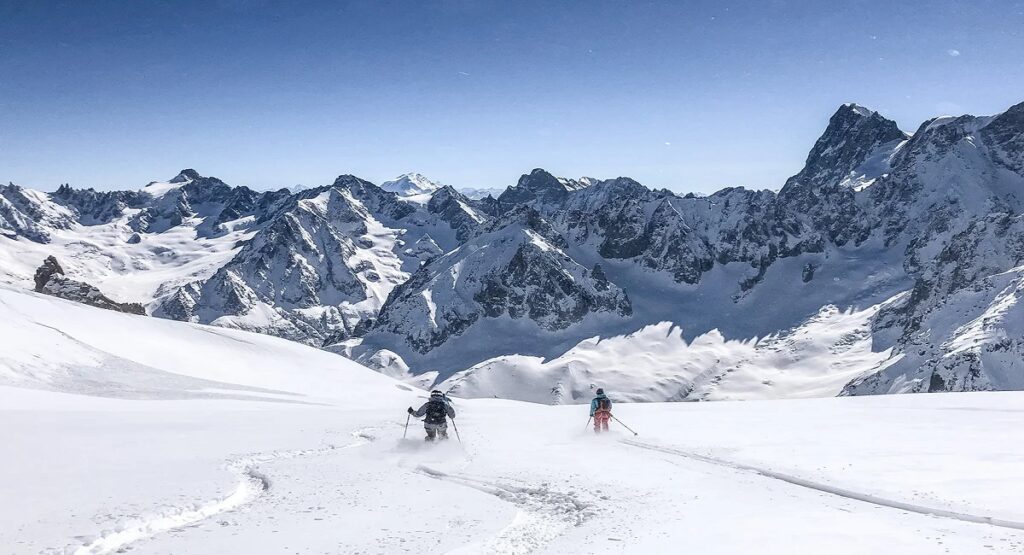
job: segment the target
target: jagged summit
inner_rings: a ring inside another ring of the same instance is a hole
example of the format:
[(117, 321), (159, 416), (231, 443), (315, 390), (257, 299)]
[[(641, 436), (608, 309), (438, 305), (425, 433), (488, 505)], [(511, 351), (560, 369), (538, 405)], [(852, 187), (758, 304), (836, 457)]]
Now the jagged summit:
[(190, 168), (188, 169), (184, 169), (179, 172), (177, 176), (176, 176), (169, 181), (172, 183), (181, 183), (189, 181), (198, 180), (203, 177), (195, 170)]
[(342, 174), (337, 177), (334, 181), (332, 185), (335, 187), (348, 187), (355, 184), (360, 184), (363, 180), (351, 174)]
[(846, 103), (836, 109), (823, 136), (838, 133), (845, 131), (850, 131), (857, 127), (877, 129), (881, 135), (888, 136), (890, 140), (897, 138), (905, 137), (905, 133), (899, 129), (895, 122), (886, 118), (876, 111), (854, 103)]
[(855, 103), (843, 103), (837, 111), (837, 113), (846, 110), (854, 113), (863, 117), (869, 117), (872, 115), (877, 113), (875, 111)]
[(798, 187), (817, 187), (834, 184), (854, 171), (881, 148), (893, 149), (899, 142), (907, 139), (909, 135), (901, 130), (895, 122), (884, 117), (876, 112), (855, 104), (845, 104), (840, 106), (830, 119), (828, 125), (809, 153), (803, 169), (796, 175), (789, 179), (783, 189), (783, 193)]
[(434, 194), (435, 198), (440, 195), (453, 197), (460, 198), (465, 198), (463, 194), (453, 187), (449, 185), (444, 185), (439, 187)]
[(543, 169), (538, 168), (533, 170), (528, 174), (521, 176), (516, 185), (509, 188), (499, 196), (498, 200), (505, 204), (520, 204), (534, 201), (549, 202), (559, 202), (565, 199), (569, 191), (577, 187), (567, 186), (567, 180), (561, 180)]

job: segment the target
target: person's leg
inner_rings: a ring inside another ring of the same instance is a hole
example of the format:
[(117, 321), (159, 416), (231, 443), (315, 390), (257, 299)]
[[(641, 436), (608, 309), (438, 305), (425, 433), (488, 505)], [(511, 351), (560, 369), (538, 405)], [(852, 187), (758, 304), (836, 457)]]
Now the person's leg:
[(426, 433), (426, 437), (425, 440), (428, 441), (433, 441), (435, 440), (436, 430), (432, 427), (426, 427), (425, 429)]
[(599, 434), (600, 430), (600, 416), (597, 412), (593, 417), (594, 432)]
[(447, 431), (447, 427), (446, 425), (438, 427), (438, 432), (440, 439), (445, 440), (449, 439), (449, 437)]

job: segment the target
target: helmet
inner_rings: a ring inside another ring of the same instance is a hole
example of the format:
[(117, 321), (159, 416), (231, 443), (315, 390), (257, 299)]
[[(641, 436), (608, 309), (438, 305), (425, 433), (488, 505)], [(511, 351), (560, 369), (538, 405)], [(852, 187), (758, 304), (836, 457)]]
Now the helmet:
[(438, 396), (443, 396), (443, 393), (439, 390), (435, 390), (431, 391), (431, 397)]
[(601, 395), (605, 394), (603, 388), (599, 388), (596, 390), (596, 394)]

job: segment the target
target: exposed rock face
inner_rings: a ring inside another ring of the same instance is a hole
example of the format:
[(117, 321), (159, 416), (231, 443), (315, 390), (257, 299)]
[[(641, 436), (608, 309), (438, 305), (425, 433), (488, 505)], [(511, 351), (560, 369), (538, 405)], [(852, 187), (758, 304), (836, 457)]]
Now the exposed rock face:
[(1020, 302), (1024, 292), (1024, 216), (994, 213), (981, 220), (973, 220), (965, 230), (953, 236), (939, 254), (923, 270), (909, 293), (884, 308), (875, 321), (875, 333), (880, 336), (897, 333), (896, 354), (891, 365), (851, 383), (843, 390), (846, 395), (918, 392), (1024, 389), (1024, 315)]
[(184, 183), (204, 179), (196, 170), (190, 168), (183, 170), (176, 176), (169, 181), (172, 183)]
[(69, 300), (105, 309), (140, 315), (146, 315), (144, 307), (138, 303), (119, 303), (110, 299), (102, 294), (98, 289), (88, 284), (70, 279), (65, 276), (63, 269), (55, 258), (51, 256), (46, 258), (44, 262), (36, 272), (34, 278), (36, 291)]
[(34, 276), (35, 288), (35, 292), (43, 292), (45, 286), (54, 275), (64, 275), (64, 271), (54, 256), (50, 256), (45, 259), (43, 264), (37, 270)]
[(1024, 102), (1012, 107), (998, 116), (981, 130), (981, 134), (986, 144), (991, 145), (991, 151), (995, 161), (1009, 170), (1018, 174), (1024, 174)]
[(49, 243), (52, 231), (68, 229), (74, 224), (74, 217), (70, 212), (49, 202), (44, 194), (22, 188), (14, 184), (0, 185), (0, 234), (16, 237), (20, 236), (39, 243)]
[(434, 193), (427, 204), (427, 210), (449, 225), (454, 230), (458, 241), (463, 242), (481, 230), (482, 226), (486, 220), (485, 216), (470, 206), (470, 200), (450, 186), (443, 186)]
[(495, 318), (506, 315), (514, 319), (527, 317), (546, 329), (563, 329), (593, 313), (608, 312), (624, 316), (631, 315), (631, 307), (627, 295), (617, 290), (609, 295), (610, 283), (600, 276), (588, 275), (586, 271), (573, 267), (580, 280), (564, 267), (572, 260), (567, 256), (551, 256), (551, 245), (530, 241), (519, 246), (507, 266), (489, 274), (473, 298), (481, 307), (485, 316)]
[(569, 192), (584, 188), (588, 184), (572, 180), (560, 180), (542, 169), (535, 169), (530, 173), (521, 177), (516, 186), (510, 187), (496, 199), (503, 205), (511, 205), (535, 203), (552, 204), (561, 204), (568, 196)]
[(786, 189), (811, 188), (840, 185), (881, 147), (892, 145), (908, 139), (908, 135), (899, 129), (896, 123), (883, 117), (875, 112), (854, 104), (847, 104), (840, 107), (830, 120), (828, 126), (811, 150), (801, 171), (787, 181)]
[(608, 280), (600, 268), (591, 273), (562, 250), (568, 244), (537, 211), (527, 207), (521, 207), (491, 224), (491, 228), (454, 251), (428, 263), (391, 293), (372, 329), (376, 332), (398, 336), (417, 352), (426, 353), (458, 336), (482, 319), (508, 319), (529, 321), (542, 330), (561, 330), (601, 313), (616, 317), (627, 317), (632, 313), (628, 295)]
[(109, 222), (121, 217), (127, 208), (141, 208), (150, 197), (139, 191), (108, 191), (98, 192), (93, 189), (75, 189), (64, 183), (51, 197), (53, 201), (73, 211), (76, 215), (78, 222), (87, 225), (93, 225)]

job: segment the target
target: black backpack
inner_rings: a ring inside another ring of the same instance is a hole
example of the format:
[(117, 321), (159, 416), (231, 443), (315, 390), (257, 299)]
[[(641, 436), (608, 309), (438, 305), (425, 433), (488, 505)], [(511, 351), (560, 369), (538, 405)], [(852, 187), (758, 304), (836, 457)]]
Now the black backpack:
[(432, 424), (439, 424), (446, 423), (446, 409), (444, 401), (440, 400), (430, 400), (427, 405), (426, 415), (426, 422)]
[(606, 398), (598, 398), (597, 410), (602, 411), (611, 411), (611, 403), (610, 399)]

